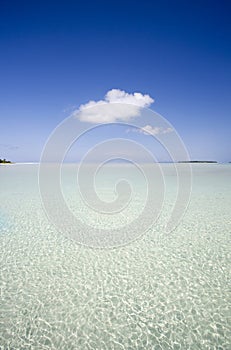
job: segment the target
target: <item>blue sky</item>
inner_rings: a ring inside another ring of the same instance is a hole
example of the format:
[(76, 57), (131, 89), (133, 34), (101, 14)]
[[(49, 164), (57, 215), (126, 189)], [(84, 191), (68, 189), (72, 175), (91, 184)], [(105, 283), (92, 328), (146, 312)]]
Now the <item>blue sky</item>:
[(132, 93), (136, 91), (149, 95), (155, 99), (152, 109), (164, 116), (177, 130), (189, 151), (192, 159), (209, 159), (223, 162), (231, 160), (231, 143), (230, 139), (231, 115), (231, 33), (230, 14), (231, 6), (229, 1), (160, 1), (119, 1), (114, 2), (98, 1), (14, 1), (6, 0), (0, 2), (0, 117), (1, 125), (0, 148), (0, 158), (8, 158), (14, 161), (38, 161), (44, 144), (53, 129), (78, 106), (92, 100), (102, 100), (108, 90), (115, 88)]

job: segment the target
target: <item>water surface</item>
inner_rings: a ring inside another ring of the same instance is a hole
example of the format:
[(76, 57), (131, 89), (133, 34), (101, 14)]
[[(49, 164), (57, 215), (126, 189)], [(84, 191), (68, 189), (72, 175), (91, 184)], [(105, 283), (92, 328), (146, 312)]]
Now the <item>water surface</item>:
[[(1, 258), (0, 281), (1, 294), (0, 319), (0, 349), (58, 349), (62, 350), (81, 349), (230, 349), (230, 248), (231, 166), (215, 164), (193, 164), (193, 188), (190, 203), (185, 215), (176, 229), (167, 238), (162, 233), (162, 225), (169, 212), (175, 193), (176, 179), (171, 164), (164, 165), (166, 188), (165, 203), (160, 217), (153, 228), (132, 243), (116, 249), (94, 249), (79, 245), (58, 231), (44, 212), (39, 193), (38, 180), (38, 165), (17, 165), (0, 166), (0, 228)], [(70, 208), (78, 216), (80, 212), (83, 221), (95, 224), (95, 214), (91, 214), (76, 197), (74, 165), (66, 165), (63, 178), (63, 189), (65, 198)], [(109, 200), (113, 197), (111, 190), (111, 182), (115, 169), (108, 170), (99, 188), (100, 196)], [(108, 222), (109, 218), (101, 221), (100, 225), (125, 225), (127, 220), (131, 220), (142, 208), (138, 199), (137, 206), (132, 203), (123, 221)], [(137, 195), (139, 197), (139, 180), (137, 176)]]

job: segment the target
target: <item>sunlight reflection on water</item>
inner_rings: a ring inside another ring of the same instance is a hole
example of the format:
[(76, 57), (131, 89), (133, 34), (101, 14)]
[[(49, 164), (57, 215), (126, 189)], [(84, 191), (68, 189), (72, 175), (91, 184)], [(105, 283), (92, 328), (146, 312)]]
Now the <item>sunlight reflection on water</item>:
[[(176, 230), (168, 237), (161, 237), (161, 225), (168, 213), (174, 191), (175, 182), (170, 164), (164, 166), (168, 168), (166, 181), (169, 185), (166, 195), (166, 201), (158, 224), (139, 239), (126, 246), (115, 249), (93, 249), (81, 246), (57, 232), (45, 214), (39, 196), (37, 177), (38, 165), (19, 165), (15, 167), (7, 167), (1, 173), (0, 210), (4, 210), (4, 214), (0, 216), (0, 230), (9, 234), (0, 236), (2, 257), (0, 270), (1, 294), (0, 349), (7, 349), (150, 349), (230, 349), (229, 334), (230, 240), (231, 168), (227, 165), (193, 165), (194, 183), (191, 201), (188, 210)], [(75, 213), (82, 213), (82, 220), (91, 220), (84, 209), (75, 204), (71, 182), (64, 182), (64, 192), (70, 206)], [(135, 215), (135, 207), (130, 214)], [(103, 196), (111, 196), (104, 192)]]

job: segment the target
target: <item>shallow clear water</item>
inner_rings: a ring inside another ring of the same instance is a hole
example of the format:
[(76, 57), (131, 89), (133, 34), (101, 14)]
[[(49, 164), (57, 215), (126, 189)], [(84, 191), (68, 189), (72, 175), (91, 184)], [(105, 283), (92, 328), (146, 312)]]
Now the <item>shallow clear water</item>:
[[(9, 165), (0, 167), (0, 232), (1, 254), (0, 285), (1, 300), (0, 313), (0, 349), (156, 349), (230, 349), (230, 242), (231, 220), (230, 216), (231, 198), (231, 165), (205, 164), (193, 164), (193, 187), (190, 204), (178, 227), (168, 236), (162, 235), (162, 226), (175, 194), (176, 179), (171, 164), (165, 164), (164, 169), (167, 188), (164, 206), (159, 219), (153, 228), (128, 245), (114, 249), (94, 249), (79, 245), (74, 241), (57, 231), (44, 212), (39, 193), (38, 180), (38, 165)], [(63, 191), (69, 206), (77, 216), (81, 212), (83, 221), (94, 222), (95, 218), (76, 198), (73, 166), (67, 164), (63, 179)], [(109, 171), (105, 176), (101, 190), (101, 195), (110, 200), (112, 195), (109, 188), (111, 184)], [(136, 216), (136, 211), (142, 210), (139, 199), (127, 209), (126, 221)], [(99, 223), (106, 227), (112, 225), (123, 225), (122, 218), (109, 223), (107, 218)], [(139, 196), (139, 179), (137, 179), (137, 196)], [(115, 171), (113, 167), (111, 174), (112, 179)]]

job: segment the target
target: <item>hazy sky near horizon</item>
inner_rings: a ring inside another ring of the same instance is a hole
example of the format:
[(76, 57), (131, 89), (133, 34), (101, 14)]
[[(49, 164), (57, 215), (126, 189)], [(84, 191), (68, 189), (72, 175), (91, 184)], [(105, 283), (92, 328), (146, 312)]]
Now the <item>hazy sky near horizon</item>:
[(21, 1), (1, 0), (0, 5), (0, 115), (1, 126), (0, 147), (0, 158), (7, 158), (13, 161), (38, 161), (45, 142), (54, 128), (75, 109), (91, 100), (101, 100), (110, 89), (120, 89), (130, 93), (138, 92), (150, 95), (155, 101), (151, 108), (166, 118), (174, 127), (183, 139), (192, 159), (202, 159), (217, 160), (222, 162), (231, 161), (231, 139), (230, 135), (231, 123), (231, 5), (229, 1), (145, 1), (140, 2), (121, 0), (115, 2), (103, 1)]

